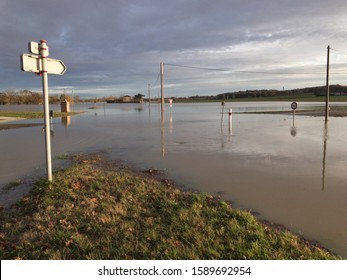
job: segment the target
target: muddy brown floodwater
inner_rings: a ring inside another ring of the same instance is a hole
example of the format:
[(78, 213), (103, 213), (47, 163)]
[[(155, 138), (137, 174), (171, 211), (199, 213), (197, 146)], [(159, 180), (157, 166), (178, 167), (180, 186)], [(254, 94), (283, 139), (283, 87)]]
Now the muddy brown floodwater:
[[(290, 114), (268, 114), (273, 111), (289, 111), (291, 102), (276, 102), (266, 103), (244, 102), (240, 103), (226, 103), (222, 122), (221, 115), (222, 107), (220, 103), (197, 104), (173, 104), (172, 108), (166, 105), (164, 121), (160, 120), (160, 108), (158, 104), (97, 104), (96, 109), (88, 110), (90, 104), (76, 106), (75, 110), (86, 110), (85, 114), (65, 119), (54, 119), (52, 145), (53, 156), (69, 153), (104, 151), (113, 159), (120, 159), (141, 169), (155, 169), (164, 170), (168, 176), (180, 184), (197, 191), (210, 192), (232, 202), (234, 206), (258, 212), (260, 217), (285, 226), (308, 239), (316, 240), (324, 246), (346, 258), (347, 254), (347, 184), (347, 147), (345, 143), (347, 136), (347, 117), (332, 117), (326, 126), (323, 117), (296, 115), (294, 122)], [(3, 188), (19, 179), (34, 174), (45, 176), (44, 136), (41, 131), (43, 127), (37, 126), (0, 131), (1, 162), (0, 177), (1, 194), (0, 203), (5, 204), (10, 198)], [(319, 103), (298, 103), (298, 107), (311, 110), (325, 105)], [(32, 123), (39, 124), (42, 120), (25, 120), (15, 124)], [(233, 113), (230, 126), (228, 112), (232, 107)], [(267, 114), (242, 114), (246, 112), (263, 112)], [(55, 160), (53, 165), (56, 169), (60, 160)], [(14, 188), (20, 192), (21, 185)], [(343, 103), (335, 105), (342, 106), (347, 105)]]

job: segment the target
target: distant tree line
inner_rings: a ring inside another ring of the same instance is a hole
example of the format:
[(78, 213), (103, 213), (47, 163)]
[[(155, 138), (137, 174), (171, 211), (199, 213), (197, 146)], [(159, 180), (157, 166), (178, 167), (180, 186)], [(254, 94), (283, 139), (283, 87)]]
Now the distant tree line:
[[(222, 99), (245, 98), (267, 97), (280, 96), (326, 96), (326, 86), (321, 86), (319, 87), (311, 87), (299, 89), (287, 90), (265, 90), (267, 89), (259, 90), (250, 90), (234, 92), (230, 92), (222, 93), (217, 95), (217, 99)], [(339, 85), (330, 85), (329, 90), (330, 88), (330, 95), (335, 96), (347, 96), (347, 87)]]
[[(29, 90), (18, 90), (20, 91), (12, 90), (5, 90), (4, 92), (0, 92), (0, 105), (15, 104), (43, 104), (43, 97), (42, 93), (34, 92), (33, 92)], [(59, 103), (64, 100), (67, 99), (68, 101), (72, 101), (72, 100), (71, 96), (64, 94), (60, 94), (62, 95), (50, 95), (49, 98), (49, 103), (54, 104)], [(79, 102), (81, 101), (78, 95), (74, 97), (74, 102)]]
[[(181, 98), (188, 101), (224, 99), (245, 98), (270, 97), (281, 96), (289, 97), (320, 96), (325, 96), (326, 92), (326, 86), (321, 86), (319, 87), (312, 87), (289, 90), (265, 90), (267, 89), (259, 90), (250, 90), (234, 92), (228, 92), (219, 94), (212, 96), (201, 96), (197, 95), (186, 98)], [(2, 92), (0, 92), (0, 105), (13, 104), (43, 104), (43, 98), (42, 93), (34, 92), (27, 90), (20, 90), (18, 91), (9, 89)], [(83, 102), (104, 102), (115, 101), (124, 97), (129, 97), (131, 96), (111, 97), (99, 97), (84, 99), (82, 99), (77, 95), (72, 98), (70, 95), (63, 94), (59, 95), (49, 95), (49, 102), (52, 104), (58, 103), (66, 99), (67, 100), (74, 103)], [(347, 96), (347, 86), (335, 85), (330, 85), (330, 96)], [(133, 100), (142, 101), (144, 96), (140, 92), (132, 97)], [(181, 99), (172, 97), (176, 100)]]
[(0, 92), (0, 103), (1, 105), (12, 104), (42, 104), (42, 94), (34, 92), (27, 90), (16, 91), (14, 90), (7, 90), (3, 92)]

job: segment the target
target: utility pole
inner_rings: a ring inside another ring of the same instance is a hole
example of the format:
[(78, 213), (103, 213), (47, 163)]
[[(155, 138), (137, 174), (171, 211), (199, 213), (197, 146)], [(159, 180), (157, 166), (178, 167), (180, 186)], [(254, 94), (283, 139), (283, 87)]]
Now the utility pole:
[(161, 86), (161, 117), (163, 120), (164, 114), (164, 85), (164, 65), (161, 61), (160, 66), (160, 70)]
[(328, 45), (327, 50), (327, 65), (326, 82), (326, 97), (325, 114), (325, 122), (327, 122), (329, 117), (329, 73), (330, 55), (330, 45)]

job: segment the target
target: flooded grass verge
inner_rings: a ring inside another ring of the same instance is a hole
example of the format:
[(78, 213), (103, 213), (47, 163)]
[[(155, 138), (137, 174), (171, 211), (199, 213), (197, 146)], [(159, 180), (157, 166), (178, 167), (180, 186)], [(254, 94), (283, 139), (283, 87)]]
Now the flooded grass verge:
[[(13, 118), (29, 119), (42, 118), (44, 117), (44, 113), (43, 112), (33, 111), (0, 111), (0, 120), (2, 117)], [(64, 117), (79, 114), (84, 112), (67, 112), (69, 113), (63, 112), (54, 112), (54, 117)]]
[[(26, 119), (39, 119), (44, 117), (44, 116), (43, 112), (29, 111), (0, 111), (0, 130), (12, 129), (28, 127), (43, 125), (42, 124), (34, 123), (13, 123), (13, 122)], [(54, 112), (54, 117), (65, 117), (83, 113), (84, 112), (67, 112), (69, 113), (61, 112)]]
[(10, 123), (12, 124), (5, 123), (7, 124), (1, 124), (0, 122), (0, 130), (13, 129), (29, 127), (40, 126), (44, 125), (43, 124), (43, 123), (26, 124), (18, 124)]
[(42, 179), (33, 184), (31, 193), (10, 208), (1, 210), (0, 235), (0, 259), (272, 259), (338, 259), (338, 257), (282, 228), (275, 228), (260, 222), (248, 212), (233, 209), (230, 204), (205, 193), (200, 194), (184, 191), (176, 187), (167, 179), (159, 176), (152, 170), (145, 172), (136, 172), (121, 164), (109, 161), (98, 155), (91, 156), (73, 156), (71, 166), (54, 174), (54, 182), (50, 184)]

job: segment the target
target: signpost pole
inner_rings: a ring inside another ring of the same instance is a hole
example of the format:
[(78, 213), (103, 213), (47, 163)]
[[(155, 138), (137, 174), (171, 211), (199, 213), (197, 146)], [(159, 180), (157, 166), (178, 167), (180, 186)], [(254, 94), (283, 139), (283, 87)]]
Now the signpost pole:
[(292, 102), (291, 105), (291, 107), (293, 111), (293, 126), (294, 128), (295, 114), (295, 110), (296, 110), (298, 106), (296, 102)]
[(44, 107), (44, 128), (45, 136), (46, 158), (46, 164), (47, 178), (50, 183), (52, 180), (52, 173), (51, 150), (51, 145), (50, 128), (49, 111), (49, 107), (48, 84), (48, 74), (46, 69), (46, 65), (48, 53), (47, 45), (46, 44), (46, 40), (41, 40), (39, 49), (42, 68), (40, 73), (42, 76), (43, 95)]
[(52, 180), (52, 172), (51, 149), (51, 129), (49, 105), (48, 86), (48, 74), (63, 75), (66, 70), (66, 66), (61, 60), (53, 59), (48, 58), (49, 50), (45, 40), (41, 40), (40, 43), (34, 42), (29, 42), (29, 50), (31, 54), (21, 54), (21, 67), (22, 71), (28, 72), (35, 73), (42, 76), (42, 80), (44, 109), (44, 124), (45, 140), (47, 179), (50, 183)]

